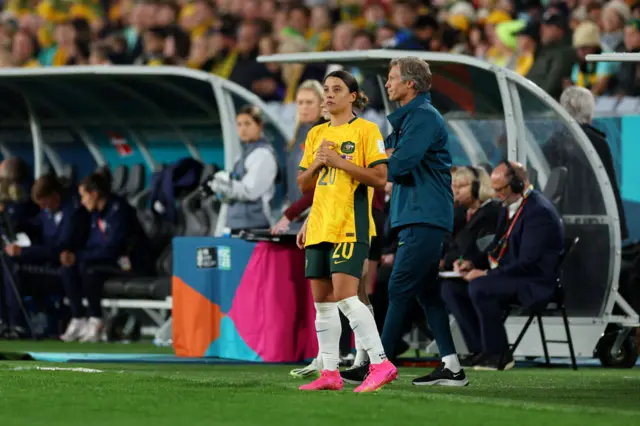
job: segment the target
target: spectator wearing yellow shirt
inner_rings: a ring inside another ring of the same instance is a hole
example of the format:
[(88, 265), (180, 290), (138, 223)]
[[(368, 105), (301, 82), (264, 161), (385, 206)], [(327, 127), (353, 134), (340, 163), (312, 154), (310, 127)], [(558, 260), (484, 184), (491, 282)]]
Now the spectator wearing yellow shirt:
[(501, 23), (511, 21), (512, 17), (506, 12), (502, 10), (494, 10), (486, 17), (484, 30), (490, 47), (486, 53), (485, 59), (490, 62), (498, 64), (505, 62), (504, 56), (505, 54), (503, 47), (498, 45), (499, 43), (496, 32), (496, 26)]
[(528, 24), (524, 21), (520, 20), (513, 20), (515, 21), (504, 22), (497, 25), (496, 32), (499, 46), (502, 46), (502, 51), (505, 52), (505, 63), (498, 63), (498, 65), (503, 66), (521, 75), (525, 75), (533, 65), (536, 41), (537, 36), (536, 32), (539, 25), (534, 22)]
[(70, 57), (70, 53), (76, 49), (76, 30), (72, 21), (68, 20), (56, 24), (53, 33), (54, 46), (41, 52), (38, 59), (40, 63), (46, 66), (62, 66), (66, 65)]
[(514, 71), (522, 76), (526, 76), (533, 65), (536, 51), (540, 38), (540, 23), (536, 21), (529, 21), (522, 30), (518, 31), (517, 35), (518, 55), (516, 66)]

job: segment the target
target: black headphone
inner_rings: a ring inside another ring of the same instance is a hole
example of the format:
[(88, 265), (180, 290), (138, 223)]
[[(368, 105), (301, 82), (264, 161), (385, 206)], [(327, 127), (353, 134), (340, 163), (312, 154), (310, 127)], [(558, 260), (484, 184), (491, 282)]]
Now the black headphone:
[(473, 174), (474, 178), (473, 182), (471, 184), (471, 193), (473, 200), (477, 200), (479, 199), (480, 187), (480, 175), (478, 171), (475, 167), (471, 166), (464, 166)]
[(501, 162), (507, 167), (509, 179), (509, 185), (512, 192), (516, 194), (522, 194), (525, 189), (525, 183), (521, 177), (516, 173), (516, 171), (508, 160), (505, 159)]

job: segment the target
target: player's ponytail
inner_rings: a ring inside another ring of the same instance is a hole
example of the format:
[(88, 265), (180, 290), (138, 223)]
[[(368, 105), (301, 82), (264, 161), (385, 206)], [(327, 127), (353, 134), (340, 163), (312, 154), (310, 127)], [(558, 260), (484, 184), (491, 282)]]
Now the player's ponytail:
[(363, 91), (359, 91), (356, 99), (353, 104), (353, 108), (360, 110), (363, 110), (366, 106), (368, 104), (369, 100), (367, 96)]

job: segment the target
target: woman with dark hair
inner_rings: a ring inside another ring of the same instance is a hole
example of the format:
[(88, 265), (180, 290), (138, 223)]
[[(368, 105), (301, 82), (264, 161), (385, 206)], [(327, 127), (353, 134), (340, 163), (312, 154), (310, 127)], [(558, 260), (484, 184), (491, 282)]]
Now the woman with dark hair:
[(309, 384), (301, 386), (300, 390), (342, 390), (343, 381), (338, 370), (341, 327), (338, 309), (348, 318), (356, 338), (367, 351), (371, 362), (368, 378), (354, 391), (359, 392), (371, 392), (379, 389), (397, 377), (397, 370), (386, 357), (372, 313), (358, 298), (357, 293), (364, 263), (368, 255), (370, 240), (376, 234), (371, 209), (373, 191), (369, 188), (384, 188), (387, 178), (386, 156), (383, 138), (377, 125), (354, 115), (353, 110), (363, 108), (367, 102), (366, 96), (360, 91), (356, 79), (349, 73), (341, 70), (328, 74), (324, 82), (324, 104), (330, 115), (329, 123), (314, 127), (308, 134), (298, 176), (298, 185), (303, 193), (316, 189), (311, 212), (297, 238), (299, 247), (304, 246), (306, 259), (305, 274), (311, 283), (316, 310), (316, 327), (323, 368), (320, 378)]
[(275, 193), (275, 186), (278, 173), (278, 163), (274, 148), (265, 140), (263, 132), (264, 122), (261, 110), (254, 106), (244, 106), (239, 111), (236, 117), (237, 128), (243, 149), (240, 159), (236, 162), (231, 171), (218, 171), (208, 185), (212, 192), (217, 194), (220, 199), (228, 204), (226, 227), (234, 234), (251, 229), (269, 229), (273, 223), (271, 208), (271, 202)]
[[(84, 178), (78, 187), (80, 202), (90, 215), (90, 226), (85, 243), (76, 250), (69, 248), (63, 250), (58, 257), (61, 265), (60, 272), (66, 297), (68, 297), (72, 318), (60, 340), (67, 342), (77, 340), (84, 342), (96, 342), (100, 340), (103, 327), (101, 300), (104, 283), (109, 276), (125, 273), (143, 274), (148, 273), (152, 266), (149, 250), (150, 245), (137, 218), (135, 209), (123, 199), (112, 193), (109, 181), (104, 175), (96, 172)], [(86, 319), (82, 301), (83, 297), (87, 299)]]

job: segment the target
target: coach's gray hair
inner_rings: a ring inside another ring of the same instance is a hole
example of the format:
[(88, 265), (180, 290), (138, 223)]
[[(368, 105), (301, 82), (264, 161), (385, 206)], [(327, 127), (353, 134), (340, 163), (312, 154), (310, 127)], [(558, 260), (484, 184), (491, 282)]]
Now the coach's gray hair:
[(391, 60), (389, 67), (390, 69), (395, 66), (399, 66), (401, 77), (403, 81), (413, 81), (415, 90), (418, 92), (426, 92), (431, 89), (432, 79), (432, 75), (428, 64), (424, 61), (416, 57), (404, 57)]
[(560, 103), (575, 120), (580, 124), (590, 124), (594, 115), (595, 107), (595, 99), (592, 93), (588, 89), (581, 87), (571, 86), (563, 92), (560, 98)]

